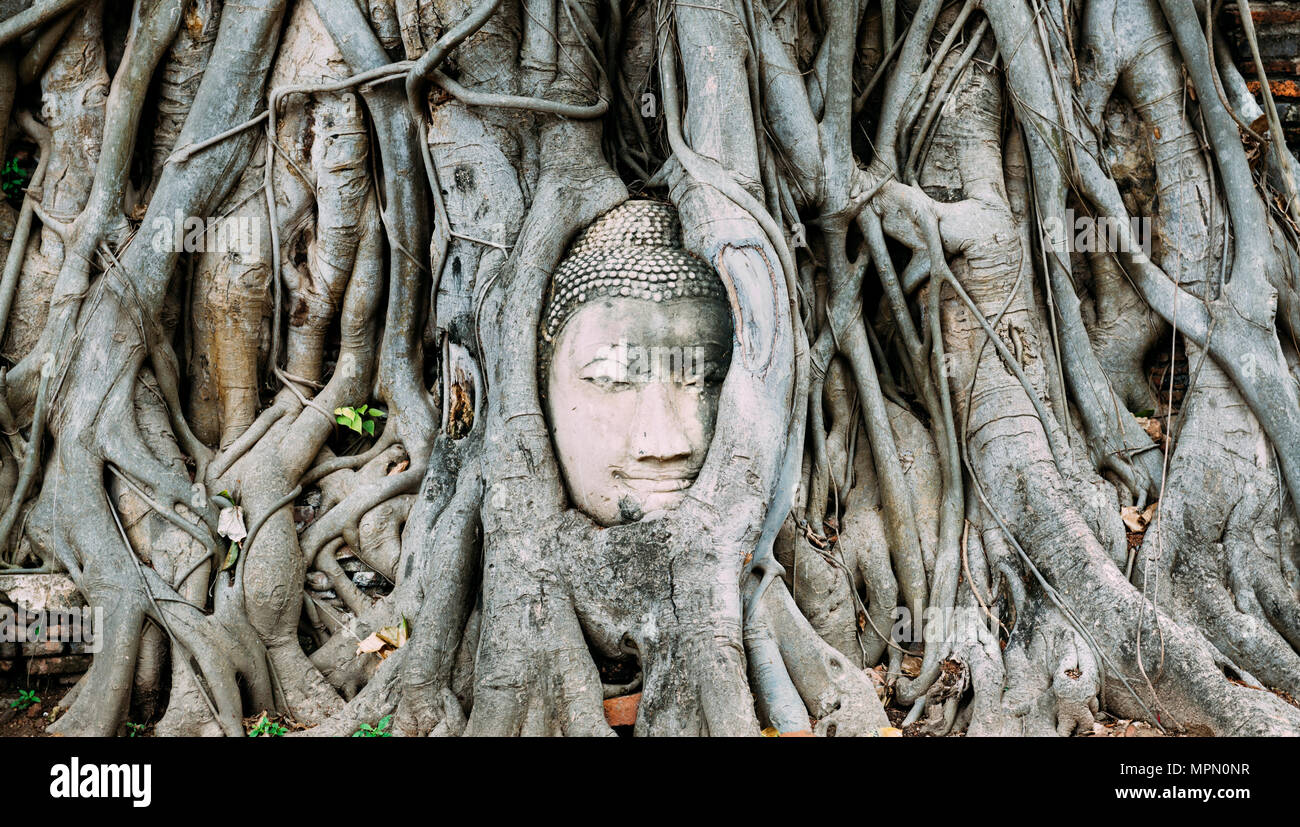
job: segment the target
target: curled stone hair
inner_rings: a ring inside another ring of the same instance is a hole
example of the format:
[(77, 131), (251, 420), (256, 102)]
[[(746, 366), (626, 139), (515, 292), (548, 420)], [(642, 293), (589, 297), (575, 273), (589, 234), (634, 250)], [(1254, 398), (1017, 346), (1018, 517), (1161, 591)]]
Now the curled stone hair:
[(540, 329), (539, 363), (544, 373), (554, 344), (568, 319), (587, 302), (603, 298), (631, 298), (662, 303), (684, 297), (704, 297), (726, 302), (726, 290), (712, 266), (683, 249), (679, 221), (671, 204), (647, 200), (630, 200), (602, 215), (579, 235), (553, 275)]

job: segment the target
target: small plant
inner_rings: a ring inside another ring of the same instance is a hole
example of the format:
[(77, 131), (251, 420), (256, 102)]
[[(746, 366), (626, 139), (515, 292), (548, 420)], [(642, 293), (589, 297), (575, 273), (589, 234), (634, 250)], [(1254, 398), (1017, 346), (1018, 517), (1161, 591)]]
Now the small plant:
[(377, 725), (373, 726), (369, 724), (362, 724), (360, 729), (354, 733), (352, 737), (391, 737), (392, 733), (388, 731), (392, 716), (388, 715), (382, 718)]
[(334, 412), (338, 424), (346, 426), (358, 434), (365, 434), (374, 437), (376, 420), (387, 416), (385, 411), (365, 405), (357, 407), (348, 406), (336, 408)]
[(128, 736), (129, 738), (142, 737), (146, 725), (132, 722), (127, 722), (126, 725)]
[(288, 731), (287, 727), (269, 720), (265, 712), (261, 717), (258, 722), (248, 733), (248, 737), (283, 737)]
[(41, 698), (32, 690), (19, 690), (19, 698), (10, 703), (11, 708), (21, 711), (41, 702)]
[(14, 157), (9, 160), (0, 171), (0, 189), (6, 198), (13, 198), (19, 195), (25, 188), (31, 176), (31, 172), (20, 163), (18, 158)]

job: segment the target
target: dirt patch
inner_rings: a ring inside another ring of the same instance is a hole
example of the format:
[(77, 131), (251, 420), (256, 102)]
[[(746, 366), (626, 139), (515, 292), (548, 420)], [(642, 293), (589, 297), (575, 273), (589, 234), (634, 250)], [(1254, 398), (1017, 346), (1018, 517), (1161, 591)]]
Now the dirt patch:
[(41, 701), (22, 710), (15, 709), (11, 704), (19, 699), (18, 690), (9, 690), (0, 695), (0, 737), (6, 738), (17, 737), (45, 737), (45, 730), (50, 721), (51, 710), (62, 711), (60, 703), (71, 687), (55, 685), (44, 689), (34, 689)]

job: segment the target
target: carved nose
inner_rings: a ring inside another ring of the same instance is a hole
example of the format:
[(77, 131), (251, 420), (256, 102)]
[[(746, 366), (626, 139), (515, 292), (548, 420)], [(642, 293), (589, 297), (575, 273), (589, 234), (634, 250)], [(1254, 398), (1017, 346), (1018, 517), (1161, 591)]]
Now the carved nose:
[(671, 397), (668, 383), (651, 381), (644, 390), (635, 425), (635, 450), (637, 459), (664, 462), (685, 459), (693, 453), (693, 446), (686, 429), (681, 413)]

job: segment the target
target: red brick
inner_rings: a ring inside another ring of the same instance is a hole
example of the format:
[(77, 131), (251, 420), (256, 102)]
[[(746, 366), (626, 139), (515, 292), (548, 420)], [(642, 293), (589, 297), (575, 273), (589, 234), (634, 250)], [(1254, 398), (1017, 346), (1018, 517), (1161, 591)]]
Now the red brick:
[(638, 692), (630, 695), (607, 699), (604, 702), (604, 710), (606, 719), (610, 726), (630, 726), (636, 723), (641, 693)]

